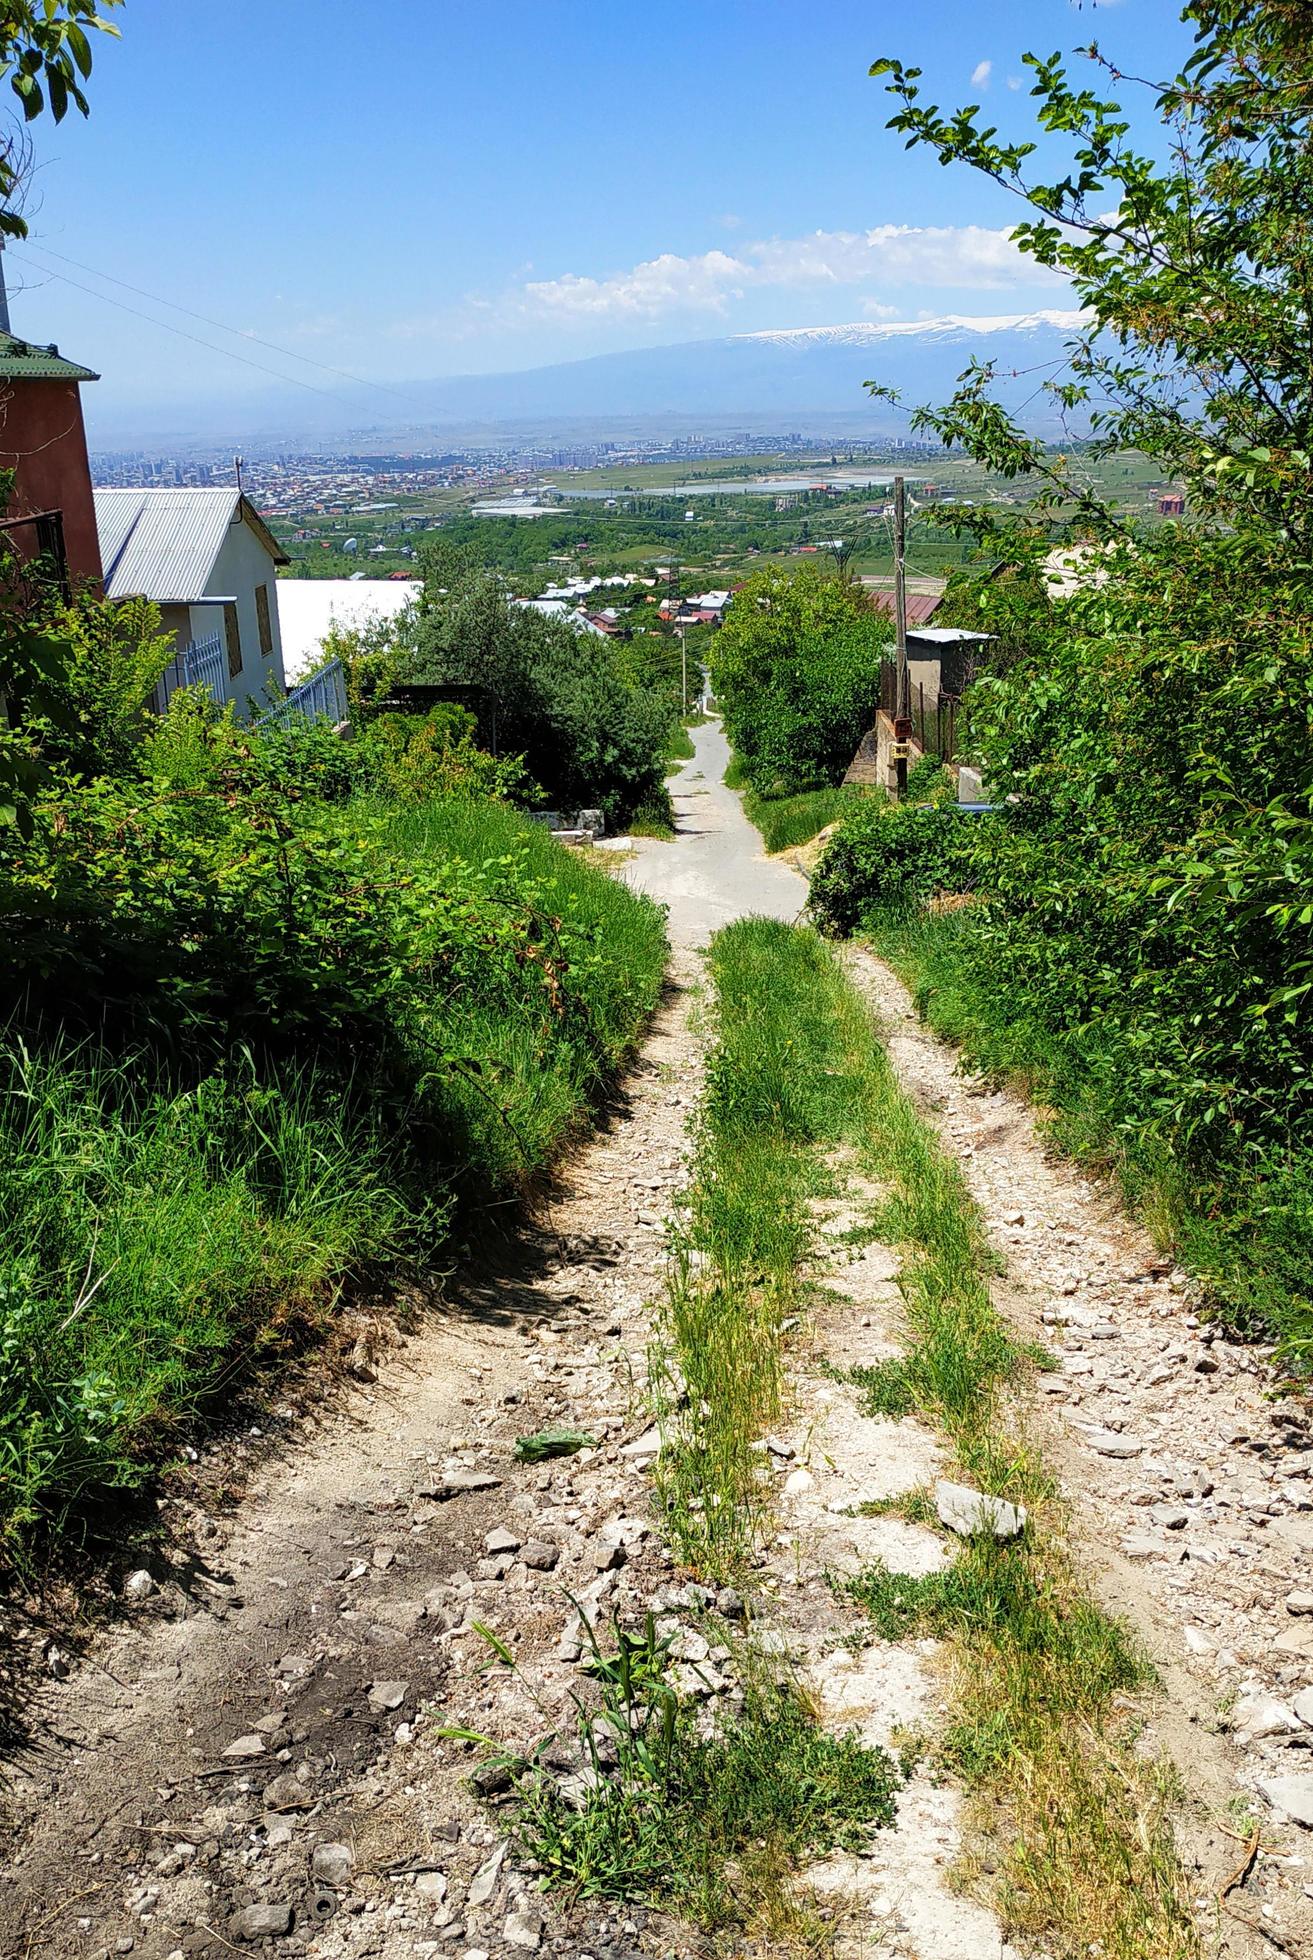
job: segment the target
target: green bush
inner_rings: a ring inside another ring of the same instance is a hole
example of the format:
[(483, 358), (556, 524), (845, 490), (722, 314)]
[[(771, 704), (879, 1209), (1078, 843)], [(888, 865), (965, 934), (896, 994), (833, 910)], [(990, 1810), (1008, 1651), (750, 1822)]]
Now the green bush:
[(433, 684), (457, 684), (482, 690), (495, 721), (497, 750), (520, 756), (529, 775), (553, 804), (568, 810), (600, 806), (611, 829), (622, 829), (634, 811), (662, 791), (666, 751), (674, 710), (668, 693), (633, 683), (618, 649), (606, 638), (514, 604), (496, 574), (463, 570), (443, 557), (428, 574), (424, 607), (408, 625), (409, 641), (398, 651), (393, 667), (400, 680)]
[(401, 797), (351, 789), (356, 766), (375, 781), (374, 760), (321, 730), (253, 731), (184, 703), (141, 748), (136, 775), (57, 780), (37, 800), (31, 841), (0, 831), (0, 1004), (9, 1032), (0, 1060), (0, 1534), (114, 1485), (132, 1483), (172, 1428), (294, 1328), (329, 1309), (344, 1278), (432, 1247), (456, 1204), (472, 1215), (520, 1191), (580, 1123), (658, 995), (665, 950), (659, 909), (571, 855), (503, 803), (464, 794)]
[(727, 730), (748, 781), (761, 796), (773, 797), (838, 785), (875, 715), (880, 663), (888, 648), (889, 624), (873, 611), (864, 589), (824, 575), (814, 565), (790, 569), (772, 566), (752, 575), (743, 585), (711, 648), (712, 676)]
[(976, 867), (989, 817), (967, 815), (951, 802), (896, 802), (872, 793), (845, 819), (830, 840), (813, 877), (810, 902), (811, 914), (823, 931), (845, 936), (876, 917), (899, 913), (939, 894), (969, 892), (976, 886)]

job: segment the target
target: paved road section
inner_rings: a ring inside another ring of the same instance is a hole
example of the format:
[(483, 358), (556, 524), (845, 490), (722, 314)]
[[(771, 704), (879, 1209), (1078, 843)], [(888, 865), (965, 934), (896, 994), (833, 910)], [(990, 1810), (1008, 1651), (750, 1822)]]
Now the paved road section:
[(718, 719), (690, 731), (697, 751), (670, 782), (677, 832), (676, 841), (635, 840), (636, 855), (623, 869), (631, 886), (670, 906), (670, 937), (677, 948), (702, 947), (718, 928), (745, 914), (760, 914), (791, 921), (798, 917), (807, 901), (808, 885), (799, 873), (765, 855), (761, 837), (745, 817), (739, 797), (723, 783), (730, 749)]

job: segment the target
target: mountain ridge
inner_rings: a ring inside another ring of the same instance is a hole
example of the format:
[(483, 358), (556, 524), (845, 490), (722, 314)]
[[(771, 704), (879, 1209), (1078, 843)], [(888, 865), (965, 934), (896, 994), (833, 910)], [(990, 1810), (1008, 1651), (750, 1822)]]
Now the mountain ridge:
[(139, 437), (165, 424), (176, 438), (212, 435), (286, 445), (345, 444), (366, 434), (375, 443), (394, 431), (411, 439), (429, 433), (453, 439), (462, 431), (499, 432), (502, 438), (586, 425), (592, 434), (664, 423), (669, 429), (727, 424), (786, 432), (840, 417), (853, 435), (890, 436), (905, 431), (905, 415), (885, 401), (873, 401), (863, 384), (876, 379), (908, 405), (946, 399), (972, 355), (991, 360), (999, 373), (998, 395), (1036, 435), (1058, 428), (1058, 418), (1034, 383), (1035, 370), (1060, 366), (1067, 341), (1083, 320), (1079, 313), (1044, 310), (1010, 315), (946, 316), (925, 321), (840, 323), (829, 326), (771, 329), (601, 354), (495, 374), (472, 374), (389, 385), (389, 393), (407, 395), (411, 407), (383, 407), (375, 396), (364, 410), (358, 388), (312, 403), (282, 388), (224, 406), (156, 403), (103, 416), (92, 409), (96, 446), (109, 447), (111, 423)]

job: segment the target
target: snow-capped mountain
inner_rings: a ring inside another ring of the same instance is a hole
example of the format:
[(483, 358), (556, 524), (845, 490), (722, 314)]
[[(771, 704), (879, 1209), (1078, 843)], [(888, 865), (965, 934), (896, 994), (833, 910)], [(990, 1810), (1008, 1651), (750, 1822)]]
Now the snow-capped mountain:
[[(307, 439), (339, 441), (366, 432), (373, 441), (392, 431), (515, 432), (586, 423), (594, 435), (659, 421), (673, 430), (694, 421), (706, 428), (727, 424), (776, 431), (841, 426), (845, 433), (897, 433), (906, 423), (884, 402), (873, 401), (862, 384), (871, 379), (896, 392), (908, 406), (944, 401), (974, 355), (996, 363), (999, 395), (1038, 433), (1053, 424), (1040, 383), (1060, 370), (1063, 348), (1082, 325), (1078, 312), (1042, 311), (1013, 315), (849, 324), (761, 331), (609, 354), (519, 371), (396, 384), (411, 406), (374, 392), (353, 391), (320, 405), (281, 390), (242, 411), (242, 428), (254, 437), (300, 431)], [(237, 433), (231, 409), (220, 424), (227, 434)]]
[(787, 347), (810, 345), (871, 347), (895, 338), (914, 338), (927, 342), (965, 344), (985, 336), (991, 337), (1003, 334), (1032, 336), (1055, 330), (1067, 336), (1079, 330), (1086, 316), (1078, 311), (1042, 310), (1020, 315), (980, 316), (947, 316), (903, 322), (880, 322), (862, 321), (830, 326), (758, 331), (730, 337), (737, 341), (749, 341)]
[(870, 378), (898, 391), (911, 404), (944, 399), (974, 354), (996, 362), (1003, 394), (1010, 369), (1027, 371), (1023, 395), (1035, 395), (1037, 366), (1056, 359), (1081, 322), (1076, 313), (1041, 312), (979, 319), (956, 317), (905, 323), (863, 323), (748, 333), (611, 354), (520, 372), (419, 384), (435, 414), (511, 422), (521, 418), (682, 416), (767, 418), (783, 428), (812, 413), (852, 413), (855, 425), (878, 418), (891, 427), (889, 411), (872, 401), (862, 385)]

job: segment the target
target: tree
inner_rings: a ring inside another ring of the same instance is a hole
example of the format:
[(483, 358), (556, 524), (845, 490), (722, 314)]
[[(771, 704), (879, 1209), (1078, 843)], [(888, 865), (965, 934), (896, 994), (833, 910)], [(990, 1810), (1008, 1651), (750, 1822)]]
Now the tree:
[[(118, 29), (100, 12), (120, 6), (122, 0), (5, 0), (0, 10), (0, 78), (7, 78), (28, 123), (48, 109), (55, 122), (62, 121), (71, 105), (86, 116), (90, 109), (82, 87), (92, 71), (92, 48), (87, 30), (118, 36)], [(27, 224), (10, 206), (20, 178), (18, 162), (23, 150), (15, 138), (0, 148), (0, 233), (19, 238), (27, 236)]]
[(824, 574), (817, 564), (788, 569), (774, 565), (753, 574), (740, 589), (711, 649), (713, 682), (734, 747), (754, 788), (763, 794), (790, 793), (839, 781), (873, 716), (877, 700), (879, 664), (888, 641), (888, 624), (874, 614), (863, 588)]
[(398, 662), (396, 678), (481, 687), (495, 699), (499, 750), (523, 755), (530, 776), (565, 808), (602, 807), (611, 825), (623, 824), (645, 803), (659, 800), (663, 790), (663, 755), (674, 712), (667, 696), (634, 684), (628, 677), (622, 654), (607, 638), (513, 603), (501, 578), (494, 572), (471, 568), (467, 560), (448, 556), (439, 559), (441, 584), (428, 583), (422, 608), (409, 627), (411, 646)]
[[(50, 724), (60, 722), (65, 683), (73, 652), (67, 633), (36, 618), (24, 597), (25, 581), (5, 567), (6, 589), (0, 596), (0, 825), (17, 824), (24, 835), (29, 832), (31, 798), (41, 778), (39, 742), (26, 723), (30, 717)], [(96, 0), (5, 0), (0, 10), (0, 77), (6, 75), (29, 123), (46, 109), (60, 122), (71, 104), (86, 115), (88, 106), (80, 84), (90, 73), (92, 58), (87, 28), (116, 35), (118, 30), (96, 11)], [(26, 150), (19, 135), (0, 142), (0, 236), (26, 237), (27, 223), (12, 207)], [(100, 0), (105, 7), (117, 6), (121, 0)], [(7, 502), (9, 481), (0, 484)]]
[[(1107, 83), (1149, 95), (1166, 137), (1164, 162), (1136, 148), (1121, 103), (1099, 88), (1073, 83), (1060, 55), (1027, 56), (1041, 131), (1068, 146), (1066, 167), (1043, 177), (1033, 173), (1037, 142), (1003, 140), (972, 105), (948, 115), (920, 101), (919, 70), (887, 57), (871, 66), (901, 106), (888, 125), (948, 163), (965, 163), (1009, 190), (1029, 211), (1012, 235), (1023, 253), (1069, 277), (1090, 324), (1070, 342), (1066, 368), (1046, 385), (1064, 413), (1088, 418), (1096, 455), (1135, 447), (1155, 457), (1188, 484), (1193, 505), (1230, 521), (1254, 520), (1304, 537), (1313, 525), (1313, 231), (1307, 216), (1313, 205), (1313, 47), (1303, 0), (1192, 0), (1182, 17), (1196, 28), (1195, 49), (1177, 77), (1156, 84), (1123, 75), (1095, 43), (1078, 51)], [(1041, 443), (1024, 435), (990, 397), (991, 368), (974, 361), (947, 406), (919, 408), (912, 422), (1011, 477), (1033, 470), (1046, 478), (1053, 500), (1073, 499), (1088, 525), (1108, 532), (1122, 527), (1116, 515)]]

